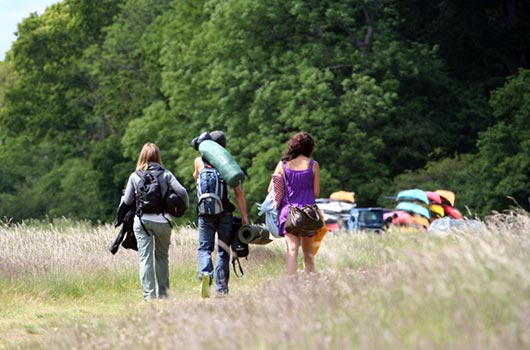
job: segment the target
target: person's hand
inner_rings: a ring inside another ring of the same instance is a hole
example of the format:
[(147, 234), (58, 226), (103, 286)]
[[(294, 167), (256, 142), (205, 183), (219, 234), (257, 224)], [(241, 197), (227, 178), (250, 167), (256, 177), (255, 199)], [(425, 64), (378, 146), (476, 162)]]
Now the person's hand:
[(249, 221), (247, 216), (243, 216), (242, 219), (242, 224), (245, 225), (249, 225)]

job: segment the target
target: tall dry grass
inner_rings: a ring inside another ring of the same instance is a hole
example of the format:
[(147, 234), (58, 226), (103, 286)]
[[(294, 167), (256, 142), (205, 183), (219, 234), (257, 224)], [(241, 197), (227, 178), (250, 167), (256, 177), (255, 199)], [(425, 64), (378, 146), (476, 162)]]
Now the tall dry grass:
[[(316, 258), (318, 273), (289, 278), (284, 275), (283, 240), (277, 240), (264, 247), (251, 247), (250, 261), (242, 261), (246, 274), (242, 279), (232, 278), (230, 297), (200, 300), (195, 274), (196, 256), (195, 229), (183, 228), (174, 235), (170, 259), (176, 292), (167, 300), (150, 303), (128, 303), (122, 315), (95, 322), (92, 315), (66, 322), (48, 333), (42, 341), (26, 348), (86, 349), (385, 349), (530, 349), (530, 242), (530, 218), (527, 212), (514, 212), (488, 218), (481, 229), (470, 229), (445, 235), (413, 233), (373, 235), (343, 233), (326, 236)], [(11, 254), (1, 253), (0, 276), (8, 276), (15, 289), (19, 275), (38, 279), (51, 272), (70, 275), (75, 270), (79, 276), (91, 276), (95, 271), (108, 273), (107, 279), (118, 278), (123, 270), (136, 270), (136, 259), (128, 252), (120, 251), (115, 257), (104, 251), (116, 233), (110, 228), (73, 228), (59, 232), (19, 227), (1, 229), (0, 246), (20, 250)], [(137, 289), (122, 292), (140, 295)], [(50, 239), (50, 244), (35, 243)], [(25, 242), (14, 243), (15, 237)]]
[[(64, 220), (57, 220), (48, 224), (23, 224), (0, 228), (0, 246), (2, 250), (0, 257), (0, 277), (4, 285), (11, 285), (15, 290), (12, 294), (30, 294), (45, 295), (49, 297), (78, 296), (88, 293), (96, 286), (97, 282), (114, 284), (117, 288), (120, 282), (119, 278), (115, 280), (106, 278), (110, 276), (117, 277), (123, 275), (123, 271), (132, 269), (135, 261), (124, 255), (112, 256), (107, 249), (116, 233), (107, 226), (93, 227), (87, 223)], [(6, 297), (10, 294), (4, 290), (0, 295)]]

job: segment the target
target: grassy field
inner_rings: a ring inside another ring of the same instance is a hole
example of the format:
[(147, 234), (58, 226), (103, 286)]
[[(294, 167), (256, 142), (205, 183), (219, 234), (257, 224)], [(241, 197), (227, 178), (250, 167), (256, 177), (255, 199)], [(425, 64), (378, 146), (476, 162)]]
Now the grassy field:
[(335, 349), (530, 349), (530, 217), (525, 211), (490, 217), (484, 224), (484, 228), (442, 235), (397, 232), (381, 235), (352, 235), (344, 233), (326, 236), (316, 257), (317, 273), (290, 278), (285, 276), (283, 240), (279, 239), (265, 246), (251, 246), (250, 259), (241, 261), (246, 274), (241, 279), (232, 275), (230, 297), (201, 299), (196, 274), (196, 231), (190, 227), (181, 227), (174, 231), (170, 250), (171, 292), (169, 299), (146, 303), (142, 300), (136, 252), (121, 248), (115, 256), (106, 250), (118, 232), (110, 226), (93, 227), (85, 223), (61, 221), (0, 227), (0, 350), (15, 349)]

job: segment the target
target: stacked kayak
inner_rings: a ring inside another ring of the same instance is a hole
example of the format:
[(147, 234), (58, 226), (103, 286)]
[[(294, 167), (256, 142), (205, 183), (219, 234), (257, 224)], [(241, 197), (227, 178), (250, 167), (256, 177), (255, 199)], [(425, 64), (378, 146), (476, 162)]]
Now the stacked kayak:
[[(407, 222), (400, 218), (400, 214), (397, 215), (397, 220), (401, 226), (410, 226), (426, 230), (429, 225), (429, 220), (431, 217), (428, 206), (429, 204), (429, 200), (425, 191), (416, 188), (402, 191), (397, 194), (396, 199), (397, 204), (395, 210), (399, 212), (404, 212), (410, 215), (409, 221)], [(404, 216), (401, 213), (401, 218)]]
[(397, 202), (408, 202), (415, 203), (423, 205), (427, 205), (428, 203), (428, 198), (426, 192), (422, 190), (418, 189), (407, 189), (409, 190), (404, 190), (399, 192), (396, 197)]
[(434, 191), (440, 196), (440, 204), (442, 207), (445, 215), (455, 219), (462, 219), (462, 215), (458, 209), (454, 206), (455, 202), (455, 196), (453, 192), (445, 190), (438, 190)]
[(437, 192), (430, 191), (426, 191), (427, 197), (429, 201), (428, 207), (430, 212), (430, 217), (431, 215), (430, 221), (431, 223), (437, 219), (445, 216), (445, 214), (444, 210), (442, 206), (442, 200), (440, 194)]
[(394, 210), (384, 214), (385, 221), (393, 225), (403, 227), (414, 227), (426, 230), (432, 222), (443, 217), (449, 217), (460, 220), (462, 216), (456, 207), (454, 207), (455, 197), (454, 193), (446, 190), (426, 191), (419, 189), (408, 189), (399, 192), (396, 197), (396, 206)]
[(383, 218), (385, 222), (390, 222), (394, 225), (401, 226), (405, 226), (411, 224), (413, 219), (412, 220), (412, 215), (405, 211), (399, 210), (392, 210), (394, 211), (389, 211), (383, 214)]

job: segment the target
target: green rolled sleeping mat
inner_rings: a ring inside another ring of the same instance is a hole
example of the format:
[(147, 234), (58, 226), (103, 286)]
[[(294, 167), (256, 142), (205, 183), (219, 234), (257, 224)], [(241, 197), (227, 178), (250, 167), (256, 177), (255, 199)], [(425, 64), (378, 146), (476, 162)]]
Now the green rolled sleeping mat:
[(271, 234), (265, 226), (257, 225), (242, 225), (238, 232), (240, 241), (245, 244), (257, 244), (264, 245), (273, 241), (269, 238)]
[(231, 187), (235, 187), (241, 185), (245, 179), (245, 174), (231, 155), (225, 148), (213, 141), (209, 140), (204, 140), (199, 145), (199, 151), (204, 159), (218, 170), (222, 177), (228, 184)]

